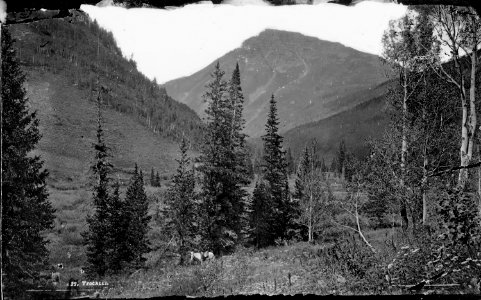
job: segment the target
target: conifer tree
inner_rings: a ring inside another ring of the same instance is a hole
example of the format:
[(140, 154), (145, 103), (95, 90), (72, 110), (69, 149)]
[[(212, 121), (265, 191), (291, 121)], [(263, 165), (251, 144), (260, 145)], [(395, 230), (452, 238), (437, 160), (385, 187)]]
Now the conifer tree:
[(330, 171), (331, 172), (335, 173), (335, 176), (338, 172), (339, 168), (339, 164), (338, 159), (337, 157), (333, 157), (331, 161), (330, 168), (329, 167)]
[(156, 184), (156, 180), (153, 166), (151, 169), (150, 180), (150, 185), (154, 187), (154, 186), (158, 186)]
[(120, 197), (119, 187), (120, 189), (120, 184), (117, 180), (112, 188), (114, 188), (109, 205), (109, 224), (110, 230), (108, 235), (110, 248), (110, 254), (108, 257), (108, 271), (115, 274), (120, 272), (123, 268), (125, 264), (124, 260), (125, 254), (124, 252), (126, 247), (125, 242), (126, 230), (128, 225), (124, 217), (126, 212), (125, 211), (124, 202)]
[(327, 168), (324, 158), (322, 157), (319, 163), (319, 165), (321, 172), (326, 172), (327, 170)]
[(244, 97), (242, 91), (239, 65), (237, 63), (228, 86), (229, 90), (229, 98), (231, 106), (226, 108), (232, 117), (231, 122), (231, 155), (232, 159), (231, 161), (230, 170), (232, 177), (229, 182), (230, 186), (230, 195), (232, 206), (234, 210), (232, 213), (234, 217), (230, 219), (230, 225), (239, 237), (239, 241), (245, 239), (247, 234), (245, 230), (249, 223), (249, 218), (246, 211), (246, 201), (248, 201), (248, 195), (245, 188), (250, 182), (249, 177), (250, 162), (248, 149), (246, 143), (246, 139), (247, 135), (243, 132), (245, 125), (245, 121), (243, 117), (243, 113)]
[(124, 257), (131, 267), (136, 268), (141, 267), (145, 260), (146, 259), (142, 256), (149, 251), (149, 243), (147, 238), (147, 234), (149, 227), (150, 216), (148, 216), (148, 200), (144, 188), (143, 174), (136, 163), (133, 176), (127, 189), (124, 207), (125, 212), (124, 217), (125, 221), (128, 223), (125, 238), (127, 247), (124, 251)]
[(161, 186), (161, 182), (159, 172), (157, 171), (155, 179), (156, 187), (160, 187)]
[(287, 164), (288, 174), (293, 174), (295, 169), (295, 165), (293, 156), (292, 155), (291, 148), (288, 148), (287, 155), (286, 160), (287, 158)]
[(295, 185), (294, 198), (298, 199), (302, 199), (304, 196), (304, 185), (305, 179), (310, 172), (312, 171), (311, 168), (311, 156), (309, 152), (309, 148), (310, 147), (306, 146), (303, 151), (299, 160), (299, 163), (297, 172), (296, 176)]
[(272, 224), (275, 220), (272, 199), (269, 194), (268, 187), (264, 181), (261, 180), (256, 182), (252, 197), (252, 210), (250, 222), (250, 226), (252, 229), (252, 243), (258, 248), (265, 247), (274, 244), (275, 238), (275, 234), (272, 230)]
[(243, 97), (240, 85), (240, 75), (238, 65), (233, 74), (232, 79), (228, 84), (223, 78), (224, 74), (218, 62), (212, 74), (213, 80), (208, 84), (204, 99), (208, 104), (206, 111), (206, 132), (204, 136), (204, 141), (199, 161), (201, 165), (199, 169), (202, 175), (202, 208), (200, 216), (200, 221), (204, 230), (202, 231), (204, 244), (203, 246), (212, 250), (217, 254), (231, 251), (236, 244), (243, 239), (243, 229), (248, 221), (245, 214), (246, 192), (243, 188), (248, 182), (246, 159), (248, 154), (245, 144), (245, 136), (242, 132), (244, 121), (242, 115)]
[(110, 177), (113, 167), (110, 161), (110, 148), (106, 145), (102, 125), (103, 122), (101, 108), (101, 91), (99, 90), (97, 96), (97, 108), (98, 112), (97, 125), (97, 142), (93, 145), (95, 153), (95, 163), (90, 167), (95, 177), (95, 183), (93, 189), (93, 204), (95, 208), (94, 216), (87, 216), (87, 222), (89, 226), (88, 231), (83, 232), (84, 242), (87, 246), (87, 262), (88, 260), (87, 273), (92, 276), (95, 275), (104, 276), (108, 269), (108, 257), (110, 254), (108, 239), (110, 229), (109, 199), (110, 201), (109, 189)]
[(283, 239), (287, 238), (287, 232), (292, 220), (289, 219), (290, 213), (289, 193), (287, 181), (287, 165), (285, 157), (285, 153), (282, 149), (283, 138), (278, 133), (279, 120), (278, 120), (276, 103), (273, 94), (270, 101), (270, 108), (266, 125), (266, 134), (261, 137), (264, 142), (264, 159), (263, 172), (264, 178), (268, 183), (269, 194), (272, 199), (275, 218), (276, 222), (272, 225), (277, 238)]
[(165, 228), (168, 233), (176, 239), (178, 247), (177, 251), (181, 258), (180, 264), (184, 264), (184, 257), (186, 252), (193, 247), (195, 229), (193, 225), (195, 221), (195, 208), (194, 175), (193, 170), (189, 167), (190, 159), (187, 155), (187, 141), (183, 138), (180, 145), (180, 151), (181, 157), (177, 161), (178, 165), (176, 173), (173, 178), (172, 183), (168, 190), (164, 215), (165, 221)]
[[(231, 246), (234, 244), (228, 229), (225, 225), (227, 218), (226, 213), (228, 201), (223, 190), (223, 181), (227, 170), (224, 165), (226, 160), (224, 144), (231, 132), (226, 130), (225, 125), (229, 120), (222, 109), (227, 101), (227, 82), (223, 79), (224, 73), (220, 68), (219, 62), (217, 63), (212, 74), (212, 81), (208, 84), (206, 93), (203, 95), (204, 101), (208, 103), (206, 110), (206, 127), (201, 152), (201, 156), (199, 157), (202, 189), (201, 196), (202, 203), (200, 207), (199, 218), (200, 227), (204, 229), (201, 232), (203, 243), (202, 247), (212, 250), (217, 254), (221, 252), (225, 246)], [(228, 240), (222, 241), (227, 238)]]
[(338, 158), (337, 160), (338, 164), (338, 168), (337, 170), (339, 174), (343, 174), (344, 175), (346, 164), (346, 148), (344, 140), (341, 140), (340, 145), (339, 143)]
[(54, 212), (48, 199), (48, 194), (45, 181), (49, 173), (43, 167), (43, 162), (39, 156), (33, 156), (29, 155), (41, 138), (38, 127), (39, 122), (35, 112), (31, 113), (28, 109), (28, 101), (24, 87), (25, 76), (19, 66), (13, 46), (14, 42), (8, 30), (2, 25), (2, 86), (1, 90), (2, 96), (2, 184), (2, 251), (1, 256), (2, 260), (3, 286), (6, 295), (18, 297), (25, 287), (27, 282), (37, 280), (38, 272), (45, 263), (48, 257), (47, 242), (40, 233), (53, 227)]

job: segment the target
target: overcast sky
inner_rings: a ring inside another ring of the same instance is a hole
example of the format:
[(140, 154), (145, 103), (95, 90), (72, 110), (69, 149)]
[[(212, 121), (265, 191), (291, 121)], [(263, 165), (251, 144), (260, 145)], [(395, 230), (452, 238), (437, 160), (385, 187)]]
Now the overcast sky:
[(140, 71), (148, 77), (161, 83), (195, 73), (226, 53), (240, 46), (244, 40), (256, 35), (267, 28), (298, 32), (325, 40), (337, 42), (361, 51), (378, 55), (382, 52), (381, 37), (390, 20), (400, 18), (406, 11), (408, 7), (392, 3), (384, 3), (365, 1), (351, 7), (333, 4), (321, 3), (314, 5), (270, 6), (259, 0), (232, 0), (230, 4), (215, 5), (210, 2), (188, 5), (181, 8), (173, 8), (168, 10), (144, 8), (127, 9), (113, 6), (101, 7), (82, 5), (81, 9), (98, 22), (100, 26), (112, 32), (124, 55), (135, 60)]

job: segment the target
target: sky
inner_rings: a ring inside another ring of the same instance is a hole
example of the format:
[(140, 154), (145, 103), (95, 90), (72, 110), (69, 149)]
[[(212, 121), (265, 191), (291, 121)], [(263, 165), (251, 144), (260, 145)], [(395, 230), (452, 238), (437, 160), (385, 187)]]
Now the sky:
[(104, 29), (111, 31), (124, 56), (135, 61), (140, 72), (161, 84), (174, 79), (190, 75), (202, 69), (230, 51), (241, 46), (242, 42), (266, 29), (274, 29), (297, 32), (320, 39), (337, 42), (360, 51), (380, 55), (382, 51), (381, 38), (390, 20), (402, 17), (407, 12), (407, 7), (400, 4), (365, 1), (349, 7), (335, 4), (324, 3), (320, 0), (314, 1), (315, 5), (272, 6), (260, 0), (229, 0), (226, 4), (215, 5), (210, 2), (202, 2), (178, 8), (163, 9), (143, 8), (126, 9), (122, 7), (109, 6), (101, 7), (82, 4), (81, 8)]

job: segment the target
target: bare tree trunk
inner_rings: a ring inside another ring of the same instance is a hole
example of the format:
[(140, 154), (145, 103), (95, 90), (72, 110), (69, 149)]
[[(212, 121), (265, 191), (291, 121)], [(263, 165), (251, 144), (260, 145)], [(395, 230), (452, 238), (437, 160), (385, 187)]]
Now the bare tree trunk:
[[(403, 97), (402, 126), (402, 136), (401, 159), (401, 169), (400, 184), (402, 190), (405, 184), (405, 170), (406, 166), (407, 146), (406, 126), (407, 106), (408, 95), (407, 78), (407, 70), (405, 67), (403, 70)], [(409, 222), (408, 222), (406, 202), (404, 198), (405, 197), (401, 197), (401, 204), (400, 213), (403, 220), (402, 226), (405, 231), (408, 228)]]
[(313, 203), (312, 186), (311, 188), (310, 197), (309, 201), (309, 205), (308, 210), (309, 210), (308, 221), (308, 243), (312, 243), (312, 201)]
[(422, 190), (422, 222), (423, 226), (427, 225), (428, 214), (428, 210), (427, 201), (428, 201), (427, 196), (427, 191), (428, 171), (427, 173), (428, 159), (426, 153), (424, 154), (423, 167)]
[[(478, 167), (477, 172), (478, 170), (478, 192), (477, 190), (478, 196), (478, 213), (481, 218), (481, 167)], [(481, 160), (481, 153), (479, 143), (477, 146), (478, 156), (478, 160)]]
[[(427, 133), (424, 140), (423, 151), (423, 174), (421, 186), (422, 194), (422, 225), (425, 226), (427, 225), (428, 212), (427, 209), (427, 195), (428, 173), (428, 169), (429, 159), (427, 153), (428, 142)], [(424, 99), (423, 111), (422, 116), (423, 114), (423, 119), (425, 122), (427, 117), (426, 114), (426, 99)], [(426, 83), (426, 79), (424, 76), (424, 80), (425, 88), (427, 87)]]
[[(467, 166), (469, 162), (468, 159), (469, 137), (468, 118), (469, 110), (469, 106), (467, 102), (466, 95), (466, 91), (464, 85), (464, 79), (461, 72), (460, 81), (460, 95), (462, 107), (462, 122), (461, 139), (460, 156), (460, 160), (461, 166)], [(458, 182), (458, 186), (462, 189), (464, 189), (468, 176), (468, 170), (464, 168), (459, 170)], [(455, 58), (455, 64), (458, 69), (460, 68), (459, 63)]]
[[(478, 196), (481, 200), (481, 167), (478, 167), (478, 189), (477, 187), (478, 191), (476, 192), (478, 192)], [(479, 144), (478, 147), (478, 158), (479, 156), (481, 160), (481, 154), (480, 156), (481, 152), (479, 150)]]
[[(2, 81), (2, 55), (1, 57), (2, 51), (2, 42), (1, 33), (3, 28), (3, 22), (0, 22), (0, 124), (3, 124), (3, 105), (2, 92), (3, 88)], [(2, 237), (3, 230), (3, 226), (2, 217), (0, 217), (0, 265), (3, 266), (2, 256), (1, 253), (3, 253), (3, 235)], [(0, 270), (0, 287), (1, 285), (0, 296), (2, 300), (4, 298), (3, 270)], [(0, 216), (3, 216), (3, 201), (0, 201)], [(0, 136), (4, 137), (3, 136), (3, 126), (0, 125)], [(3, 182), (2, 174), (0, 171), (0, 182)], [(0, 196), (3, 200), (3, 191), (0, 190)], [(3, 160), (1, 160), (1, 168), (3, 171)], [(2, 146), (3, 148), (3, 137), (2, 140)]]
[(358, 196), (359, 191), (356, 192), (355, 210), (355, 215), (357, 227), (357, 230), (360, 236), (366, 244), (372, 251), (374, 253), (376, 253), (376, 251), (374, 247), (368, 242), (361, 230), (359, 218), (358, 209), (358, 204), (359, 194)]

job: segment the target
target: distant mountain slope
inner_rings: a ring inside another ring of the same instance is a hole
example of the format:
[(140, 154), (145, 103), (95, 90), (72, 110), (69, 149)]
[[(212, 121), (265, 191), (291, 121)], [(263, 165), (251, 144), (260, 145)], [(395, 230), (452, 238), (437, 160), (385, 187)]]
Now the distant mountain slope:
[(88, 169), (93, 157), (91, 145), (95, 136), (96, 117), (94, 101), (97, 77), (101, 86), (109, 92), (104, 98), (107, 140), (112, 148), (113, 160), (119, 176), (128, 178), (127, 172), (137, 163), (147, 172), (153, 167), (162, 174), (171, 173), (175, 168), (178, 149), (178, 140), (184, 133), (192, 142), (197, 142), (202, 129), (201, 119), (193, 111), (184, 104), (178, 103), (166, 94), (165, 90), (138, 72), (133, 62), (125, 59), (116, 45), (112, 35), (99, 28), (96, 23), (90, 22), (85, 14), (79, 13), (73, 18), (46, 20), (25, 24), (12, 25), (8, 27), (16, 41), (15, 45), (20, 62), (27, 75), (27, 89), (32, 109), (38, 110), (42, 137), (37, 151), (41, 153), (51, 174), (50, 182), (60, 184), (72, 183), (76, 188), (88, 182)]
[[(86, 265), (85, 251), (81, 234), (86, 228), (85, 217), (93, 213), (91, 186), (93, 180), (90, 168), (94, 159), (92, 144), (95, 140), (97, 118), (94, 88), (98, 87), (95, 81), (99, 78), (100, 86), (109, 92), (105, 97), (103, 112), (105, 133), (107, 144), (111, 149), (114, 172), (111, 179), (120, 181), (123, 194), (136, 162), (144, 172), (147, 192), (149, 196), (166, 189), (166, 176), (174, 172), (177, 165), (175, 160), (179, 155), (177, 140), (184, 134), (192, 141), (198, 141), (201, 135), (202, 125), (200, 118), (188, 106), (175, 101), (162, 89), (139, 73), (133, 63), (123, 58), (111, 35), (102, 30), (83, 15), (79, 14), (74, 18), (44, 20), (27, 24), (18, 24), (9, 26), (12, 35), (17, 41), (15, 45), (19, 59), (27, 76), (26, 87), (30, 108), (37, 111), (41, 138), (34, 153), (40, 154), (50, 175), (47, 180), (49, 199), (56, 210), (55, 228), (47, 233), (51, 264), (64, 263), (69, 267)], [(150, 187), (148, 183), (151, 167), (160, 173), (162, 180), (162, 188)], [(191, 151), (190, 155), (197, 155), (196, 151)], [(151, 210), (157, 204), (152, 201)], [(72, 257), (66, 255), (71, 252)]]
[[(60, 75), (34, 70), (28, 72), (28, 79), (26, 87), (31, 107), (38, 111), (40, 130), (43, 136), (39, 143), (37, 151), (45, 161), (50, 174), (49, 182), (55, 186), (62, 185), (79, 187), (89, 182), (89, 169), (94, 156), (92, 145), (95, 141), (97, 110), (94, 102), (88, 101), (89, 92), (75, 88), (67, 79)], [(133, 169), (134, 163), (138, 163), (143, 170), (149, 172), (152, 166), (161, 173), (168, 173), (175, 169), (176, 165), (175, 160), (178, 150), (177, 144), (154, 133), (131, 117), (111, 109), (103, 108), (107, 144), (111, 147), (113, 156), (112, 160), (117, 172), (121, 179), (126, 179), (130, 176), (126, 172)]]
[(99, 78), (100, 85), (109, 91), (106, 100), (110, 107), (114, 108), (118, 111), (134, 117), (148, 128), (164, 137), (168, 137), (178, 141), (184, 133), (196, 140), (202, 127), (200, 118), (190, 109), (185, 105), (177, 102), (167, 95), (164, 89), (158, 87), (156, 83), (149, 80), (137, 70), (134, 62), (123, 57), (111, 34), (101, 29), (82, 12), (76, 12), (74, 17), (41, 21), (11, 26), (13, 35), (17, 40), (17, 46), (20, 60), (27, 70), (42, 70), (61, 75), (69, 80), (74, 88), (91, 92), (97, 86), (96, 82)]
[[(299, 125), (325, 118), (350, 108), (362, 102), (357, 96), (357, 92), (376, 86), (385, 80), (384, 68), (377, 56), (360, 52), (337, 43), (324, 41), (298, 33), (273, 30), (267, 30), (245, 41), (241, 47), (230, 52), (218, 60), (225, 71), (228, 80), (236, 62), (240, 64), (242, 85), (246, 101), (245, 106), (246, 132), (253, 137), (260, 136), (264, 127), (269, 98), (272, 93), (277, 97), (279, 114), (282, 132)], [(201, 97), (209, 80), (215, 62), (202, 70), (190, 76), (168, 82), (164, 85), (168, 93), (181, 102), (185, 103), (202, 116), (206, 106)]]
[[(329, 160), (333, 157), (338, 149), (340, 141), (344, 138), (348, 150), (358, 154), (366, 154), (367, 149), (366, 144), (369, 138), (380, 138), (388, 124), (386, 94), (392, 82), (386, 82), (372, 89), (360, 92), (359, 97), (367, 100), (356, 106), (328, 118), (296, 127), (284, 133), (284, 148), (290, 148), (295, 158), (298, 157), (306, 143), (315, 138), (318, 142), (320, 155)], [(257, 148), (261, 145), (261, 141), (256, 139)]]

